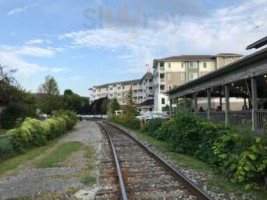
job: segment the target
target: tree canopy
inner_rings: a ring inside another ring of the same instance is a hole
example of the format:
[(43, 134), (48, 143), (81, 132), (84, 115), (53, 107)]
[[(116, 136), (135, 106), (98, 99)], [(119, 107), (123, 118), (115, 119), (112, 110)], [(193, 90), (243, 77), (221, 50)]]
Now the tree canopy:
[(41, 112), (48, 114), (52, 114), (52, 111), (57, 110), (59, 110), (62, 106), (62, 102), (59, 96), (60, 91), (59, 93), (58, 85), (55, 79), (51, 76), (47, 76), (45, 79), (45, 82), (39, 86), (38, 91), (37, 100), (38, 98), (38, 107), (40, 108)]

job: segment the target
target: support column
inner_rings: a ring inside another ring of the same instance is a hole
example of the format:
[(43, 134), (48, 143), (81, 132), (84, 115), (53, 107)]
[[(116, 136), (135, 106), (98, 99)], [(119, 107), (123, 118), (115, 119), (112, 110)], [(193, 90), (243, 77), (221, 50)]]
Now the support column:
[(193, 96), (193, 102), (194, 114), (197, 114), (198, 110), (197, 101), (197, 93), (194, 93)]
[(256, 112), (258, 108), (257, 97), (257, 83), (255, 78), (252, 78), (251, 81), (251, 94), (252, 98), (251, 96), (252, 112), (252, 131), (256, 131), (257, 129), (257, 119)]
[(176, 101), (176, 112), (178, 115), (179, 109), (178, 111), (179, 105), (179, 98), (177, 98)]
[(230, 108), (229, 93), (229, 85), (225, 85), (225, 101), (226, 105), (225, 112), (225, 125), (227, 126), (229, 123), (229, 116)]
[(186, 97), (184, 95), (183, 99), (184, 101), (183, 105), (184, 109), (184, 114), (186, 111)]
[(170, 99), (170, 115), (172, 115), (172, 110), (173, 112), (172, 107), (172, 99)]
[(211, 118), (211, 93), (210, 89), (207, 89), (207, 119), (210, 120)]

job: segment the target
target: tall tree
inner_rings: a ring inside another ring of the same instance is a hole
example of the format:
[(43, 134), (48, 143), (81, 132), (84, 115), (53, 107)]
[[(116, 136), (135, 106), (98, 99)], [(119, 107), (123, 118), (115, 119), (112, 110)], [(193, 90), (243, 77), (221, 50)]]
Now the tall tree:
[(82, 96), (81, 98), (78, 94), (73, 93), (73, 91), (69, 89), (68, 89), (64, 91), (63, 102), (64, 100), (64, 108), (70, 110), (74, 111), (78, 113), (81, 109), (83, 105), (84, 100), (83, 102)]
[(52, 112), (53, 111), (62, 108), (61, 102), (61, 98), (59, 96), (59, 92), (58, 85), (55, 79), (51, 76), (47, 76), (45, 79), (45, 82), (41, 85), (39, 86), (38, 91), (37, 99), (38, 101), (38, 105), (42, 113), (51, 114)]
[(110, 100), (107, 98), (105, 98), (102, 103), (101, 108), (102, 115), (103, 114), (107, 114), (110, 104)]
[(116, 110), (120, 110), (120, 104), (119, 104), (117, 99), (115, 98), (111, 100), (111, 103), (109, 111), (111, 114), (114, 114)]
[(126, 113), (131, 114), (136, 114), (135, 105), (136, 107), (136, 105), (133, 99), (133, 93), (132, 86), (131, 86), (127, 96), (126, 102), (127, 101), (126, 109)]

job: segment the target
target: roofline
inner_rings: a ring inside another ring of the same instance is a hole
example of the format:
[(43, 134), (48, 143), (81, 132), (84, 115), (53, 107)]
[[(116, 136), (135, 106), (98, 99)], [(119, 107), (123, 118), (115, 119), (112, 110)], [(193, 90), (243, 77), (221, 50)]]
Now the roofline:
[(96, 86), (93, 86), (93, 88), (89, 88), (89, 90), (92, 89), (96, 88), (100, 88), (103, 87), (104, 88), (110, 86), (108, 85), (120, 84), (124, 84), (125, 82), (125, 84), (133, 82), (133, 83), (136, 82), (140, 82), (143, 80), (141, 79), (135, 79), (126, 81), (116, 82), (108, 83)]
[(246, 47), (246, 50), (249, 50), (254, 48), (257, 49), (267, 44), (267, 36), (253, 43)]
[[(220, 53), (216, 55), (180, 55), (183, 56), (206, 56), (208, 57), (204, 58), (205, 57), (197, 59), (193, 58), (186, 58), (188, 59), (182, 58), (178, 58), (174, 59), (176, 58), (172, 58), (176, 56), (170, 57), (169, 57), (158, 59), (154, 59), (153, 62), (153, 68), (155, 68), (155, 62), (160, 62), (164, 61), (168, 62), (183, 61), (200, 60), (207, 60), (216, 59), (218, 57), (243, 57), (243, 55), (242, 54), (226, 53)], [(178, 55), (177, 57), (179, 57)]]
[(263, 57), (264, 59), (267, 55), (267, 48), (265, 48), (261, 50), (244, 57), (239, 60), (232, 63), (216, 70), (200, 77), (199, 78), (182, 85), (167, 92), (165, 92), (165, 94), (170, 95), (180, 90), (182, 90), (190, 87), (191, 86), (202, 83), (204, 81), (210, 80), (211, 79), (215, 77), (224, 73), (226, 73), (235, 69), (239, 67), (244, 67), (245, 65), (260, 59)]

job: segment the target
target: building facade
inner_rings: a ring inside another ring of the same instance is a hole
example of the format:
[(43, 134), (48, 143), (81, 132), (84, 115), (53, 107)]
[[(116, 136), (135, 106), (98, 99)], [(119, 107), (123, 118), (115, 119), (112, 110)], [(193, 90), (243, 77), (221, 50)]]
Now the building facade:
[(169, 100), (165, 93), (170, 90), (181, 85), (194, 80), (213, 71), (223, 67), (238, 60), (242, 58), (242, 55), (236, 54), (223, 53), (216, 55), (187, 55), (177, 56), (154, 60), (153, 65), (153, 81), (154, 103), (154, 111), (162, 112), (166, 106), (170, 104)]
[(140, 79), (126, 81), (120, 82), (110, 83), (93, 87), (93, 88), (88, 89), (90, 90), (90, 98), (91, 102), (101, 98), (107, 97), (110, 99), (116, 98), (118, 100), (119, 104), (123, 106), (127, 104), (127, 96), (129, 92), (129, 91), (132, 87), (133, 95), (133, 101), (137, 104), (139, 104), (146, 100), (151, 99), (153, 99), (153, 75), (150, 71), (146, 71), (148, 72)]

